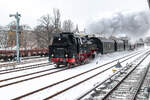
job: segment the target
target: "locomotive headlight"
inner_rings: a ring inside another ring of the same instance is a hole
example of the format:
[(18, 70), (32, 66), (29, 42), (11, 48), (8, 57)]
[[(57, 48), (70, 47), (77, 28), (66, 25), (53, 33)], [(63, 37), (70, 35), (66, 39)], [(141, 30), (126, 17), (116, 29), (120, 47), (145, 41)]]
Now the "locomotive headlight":
[(61, 39), (62, 38), (57, 39), (60, 41)]
[(51, 54), (52, 58), (54, 55), (55, 54)]
[(68, 54), (65, 54), (65, 57), (68, 57)]

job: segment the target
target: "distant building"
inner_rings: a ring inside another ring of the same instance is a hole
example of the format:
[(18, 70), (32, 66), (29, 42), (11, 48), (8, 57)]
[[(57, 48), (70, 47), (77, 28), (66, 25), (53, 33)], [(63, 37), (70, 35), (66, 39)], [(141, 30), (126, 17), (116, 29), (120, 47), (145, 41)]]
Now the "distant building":
[[(12, 47), (16, 46), (16, 30), (15, 32), (16, 28), (14, 25), (12, 28), (11, 26), (9, 30), (8, 31), (8, 46)], [(21, 27), (19, 33), (18, 31), (19, 35), (19, 43), (21, 47), (24, 43), (24, 33), (22, 28)]]

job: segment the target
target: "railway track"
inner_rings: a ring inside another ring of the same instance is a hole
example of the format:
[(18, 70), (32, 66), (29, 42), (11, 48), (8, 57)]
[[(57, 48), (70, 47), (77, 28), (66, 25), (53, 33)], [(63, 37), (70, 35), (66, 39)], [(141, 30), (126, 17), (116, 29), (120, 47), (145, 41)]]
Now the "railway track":
[[(0, 71), (0, 75), (3, 74), (5, 74), (15, 72), (26, 70), (36, 68), (43, 67), (49, 65), (51, 65), (49, 62), (47, 63), (43, 63), (31, 65), (29, 65), (21, 67), (15, 67), (7, 69), (1, 70)], [(117, 59), (116, 60), (129, 56), (128, 54), (127, 56), (121, 57)], [(137, 53), (137, 54), (143, 51), (139, 51), (135, 53)], [(131, 54), (129, 55), (131, 55), (135, 54), (133, 53)], [(7, 65), (9, 66), (9, 64), (6, 64)], [(37, 61), (39, 61), (38, 59)], [(32, 60), (31, 62), (33, 62)], [(19, 62), (18, 64), (20, 64)], [(24, 64), (26, 64), (25, 62)], [(45, 59), (44, 58), (44, 60), (45, 60)], [(22, 61), (22, 63), (23, 63), (23, 62)], [(5, 65), (5, 64), (4, 64), (4, 65)]]
[[(43, 63), (39, 64), (29, 65), (21, 67), (16, 67), (11, 69), (1, 70), (0, 71), (0, 75), (3, 74), (5, 74), (15, 72), (26, 70), (35, 68), (44, 67), (48, 65), (51, 65), (51, 63), (47, 62), (49, 63)], [(141, 52), (137, 52), (134, 54), (139, 54)], [(115, 61), (119, 59), (122, 59), (120, 58), (116, 59)], [(135, 53), (131, 54), (131, 55), (135, 55), (133, 54)], [(124, 57), (130, 56), (128, 55)], [(123, 56), (122, 58), (124, 58)]]
[[(33, 59), (37, 58), (41, 58), (41, 56), (32, 56), (30, 57), (23, 57), (23, 60)], [(43, 57), (43, 56), (42, 55), (42, 57)]]
[[(146, 79), (145, 82), (146, 85), (143, 85), (143, 86), (142, 90), (141, 87), (145, 78), (147, 77), (150, 81), (150, 75), (148, 71), (149, 71), (150, 63), (149, 64), (146, 68), (140, 68), (143, 67), (141, 64), (149, 55), (149, 53), (144, 56), (136, 60), (132, 64), (128, 65), (127, 66), (123, 68), (119, 71), (111, 76), (107, 79), (105, 81), (101, 82), (94, 87), (83, 94), (79, 97), (78, 96), (77, 100), (82, 100), (80, 99), (87, 100), (136, 100), (146, 100), (141, 97), (146, 97), (143, 94), (143, 88), (148, 87), (149, 87)], [(139, 93), (138, 95), (139, 91), (141, 91), (140, 94)], [(148, 96), (148, 91), (147, 94)], [(139, 95), (138, 97), (136, 96)]]
[[(150, 87), (150, 69), (149, 67), (147, 74), (143, 83), (137, 95), (136, 100), (141, 100), (146, 99), (144, 100), (148, 99), (147, 100), (149, 99)], [(149, 66), (150, 68), (150, 63)]]
[[(1, 85), (0, 84), (0, 88), (15, 84), (26, 81), (37, 78), (45, 76), (56, 73), (66, 70), (67, 68), (62, 69), (52, 72), (50, 72), (48, 71), (53, 70), (57, 68), (52, 68), (44, 70), (31, 73), (22, 75), (9, 78), (0, 80), (1, 84), (2, 84), (2, 82), (15, 79), (17, 78), (21, 78), (27, 76), (40, 73), (45, 72), (49, 72), (41, 75), (40, 75), (25, 79), (22, 79), (18, 81), (13, 82)], [(30, 67), (28, 69), (26, 65), (26, 67), (22, 67), (26, 69), (19, 69), (19, 72), (20, 71), (29, 69), (34, 68), (36, 68), (42, 66), (42, 67), (45, 66), (49, 65), (49, 63), (43, 63), (45, 64), (41, 64), (33, 65), (36, 67), (31, 66), (27, 66)], [(0, 74), (4, 74), (13, 72), (17, 72), (18, 70), (15, 70), (7, 72), (0, 73)], [(89, 71), (95, 70), (93, 69)], [(109, 64), (108, 62), (106, 65)]]
[[(70, 77), (59, 81), (51, 84), (44, 87), (28, 93), (15, 98), (12, 100), (16, 100), (27, 97), (28, 96), (29, 96), (38, 92), (40, 92), (44, 90), (48, 89), (61, 84), (66, 82), (70, 82), (69, 81), (78, 77), (82, 75), (84, 75), (88, 73), (93, 73), (92, 71), (96, 70), (102, 67), (110, 64), (121, 59), (126, 58), (122, 61), (120, 63), (124, 62), (128, 60), (133, 57), (138, 56), (136, 55), (141, 53), (135, 53), (137, 54), (132, 54), (132, 56), (130, 55), (130, 57), (127, 56), (123, 57), (120, 58), (107, 63), (95, 68), (89, 70), (76, 75)], [(83, 80), (76, 83), (62, 90), (59, 90), (59, 92), (53, 93), (52, 94), (52, 95), (47, 97), (47, 98), (44, 99), (46, 100), (52, 98), (70, 89), (78, 85), (79, 85), (84, 82), (91, 79), (91, 78), (95, 78), (94, 77), (99, 75), (113, 68), (114, 66), (115, 65), (111, 66), (113, 65), (109, 66), (109, 67), (104, 69), (104, 70), (97, 72), (95, 72), (97, 73), (93, 75), (89, 77), (89, 76)], [(127, 58), (126, 57), (127, 57), (129, 58)]]
[(45, 59), (41, 58), (43, 59), (36, 59), (27, 61), (19, 62), (21, 63), (13, 62), (4, 64), (0, 64), (0, 68), (3, 69), (1, 68), (12, 69), (14, 68), (18, 65), (26, 64), (35, 62), (44, 61), (48, 59), (49, 58), (43, 58)]
[(29, 65), (21, 67), (16, 67), (12, 69), (0, 70), (0, 75), (9, 73), (21, 71), (26, 70), (32, 69), (36, 68), (43, 67), (50, 65), (53, 65), (51, 63), (47, 62), (48, 63), (43, 63), (31, 65)]

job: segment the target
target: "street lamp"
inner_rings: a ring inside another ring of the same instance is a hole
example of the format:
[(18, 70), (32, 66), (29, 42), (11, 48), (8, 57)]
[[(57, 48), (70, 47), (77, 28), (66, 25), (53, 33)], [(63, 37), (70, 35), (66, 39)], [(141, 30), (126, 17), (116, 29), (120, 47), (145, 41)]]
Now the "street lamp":
[(21, 15), (20, 13), (19, 15), (18, 11), (16, 14), (10, 14), (9, 17), (15, 17), (16, 21), (16, 39), (17, 47), (16, 51), (17, 53), (17, 62), (20, 62), (19, 53), (19, 32), (18, 34), (19, 30), (19, 23)]

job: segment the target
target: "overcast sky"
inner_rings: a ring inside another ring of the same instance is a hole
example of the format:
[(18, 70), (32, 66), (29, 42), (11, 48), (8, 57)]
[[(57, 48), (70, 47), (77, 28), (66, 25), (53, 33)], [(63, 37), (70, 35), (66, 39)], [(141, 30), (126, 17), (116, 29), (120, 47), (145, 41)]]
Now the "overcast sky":
[(57, 8), (60, 9), (61, 15), (61, 19), (63, 20), (67, 19), (71, 19), (74, 23), (79, 25), (79, 29), (83, 29), (88, 23), (94, 20), (98, 19), (102, 17), (108, 16), (115, 12), (118, 12), (123, 11), (121, 12), (128, 11), (135, 11), (148, 10), (148, 7), (147, 0), (0, 0), (0, 25), (4, 26), (5, 25), (6, 25), (14, 19), (9, 17), (9, 14), (15, 14), (17, 11), (22, 15), (21, 20), (21, 24), (27, 24), (32, 27), (36, 26), (38, 23), (38, 21), (37, 21), (42, 15), (51, 14), (52, 14), (53, 8)]

